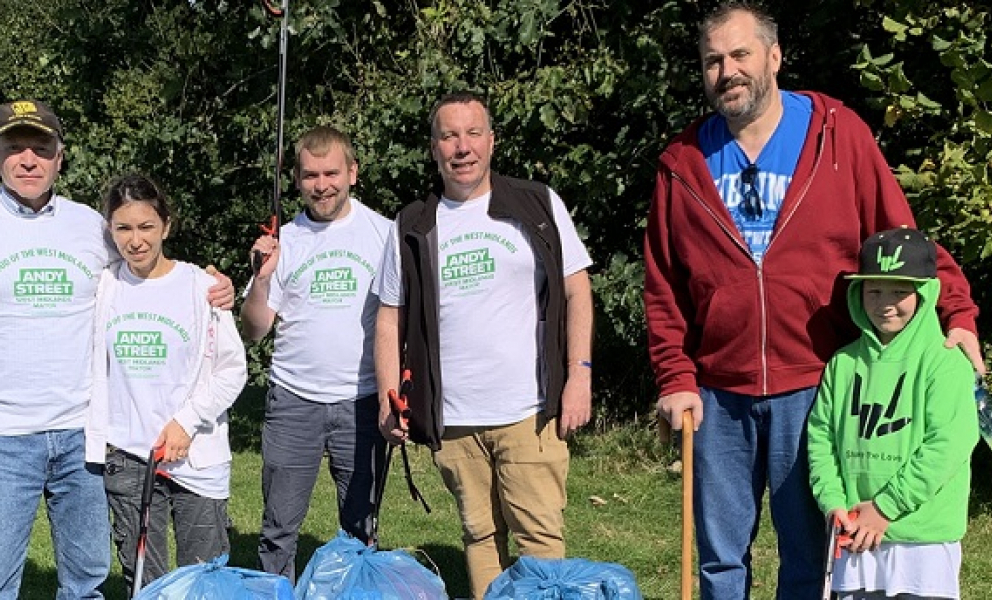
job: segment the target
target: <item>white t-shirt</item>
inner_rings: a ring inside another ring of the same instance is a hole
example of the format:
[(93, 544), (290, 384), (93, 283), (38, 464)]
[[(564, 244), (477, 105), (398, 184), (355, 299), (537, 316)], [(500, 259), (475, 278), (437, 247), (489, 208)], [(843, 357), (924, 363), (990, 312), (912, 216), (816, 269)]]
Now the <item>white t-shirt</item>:
[[(166, 276), (150, 279), (136, 278), (125, 264), (122, 268), (118, 292), (109, 301), (107, 314), (114, 316), (100, 326), (104, 332), (109, 360), (108, 385), (109, 407), (108, 442), (135, 456), (144, 458), (165, 426), (186, 402), (190, 383), (196, 376), (198, 332), (193, 302), (205, 302), (195, 280), (196, 270), (179, 261)], [(230, 464), (226, 462), (201, 469), (194, 469), (185, 460), (163, 465), (164, 470), (179, 484), (202, 496), (221, 499), (228, 497)]]
[(32, 218), (18, 218), (5, 207), (0, 207), (0, 348), (4, 349), (0, 365), (0, 435), (18, 435), (83, 427), (91, 386), (90, 363), (96, 290), (101, 272), (108, 263), (109, 253), (104, 236), (105, 229), (102, 216), (89, 207), (55, 195), (51, 202), (52, 212)]
[[(537, 412), (544, 404), (543, 348), (544, 326), (539, 320), (539, 292), (545, 284), (547, 275), (543, 264), (539, 263), (520, 224), (509, 220), (494, 220), (488, 215), (491, 193), (462, 203), (441, 198), (437, 213), (441, 377), (443, 382), (443, 406), (444, 426), (491, 426), (515, 423)], [(561, 239), (564, 277), (587, 268), (591, 260), (560, 197), (552, 189), (550, 193), (555, 222)], [(393, 227), (377, 286), (379, 299), (386, 305), (399, 306), (404, 304), (397, 233)]]
[(941, 543), (889, 543), (883, 542), (877, 550), (858, 553), (854, 553), (844, 550), (835, 565), (832, 589), (841, 593), (861, 590), (870, 591), (883, 591), (888, 596), (894, 597), (899, 594), (909, 594), (920, 597), (959, 598), (959, 574), (961, 563), (961, 542)]
[(373, 353), (375, 320), (378, 302), (371, 289), (391, 222), (352, 197), (350, 213), (345, 217), (331, 222), (313, 222), (303, 212), (281, 228), (279, 261), (270, 286), (268, 305), (278, 316), (270, 377), (273, 382), (308, 400), (324, 403), (344, 401), (376, 393)]

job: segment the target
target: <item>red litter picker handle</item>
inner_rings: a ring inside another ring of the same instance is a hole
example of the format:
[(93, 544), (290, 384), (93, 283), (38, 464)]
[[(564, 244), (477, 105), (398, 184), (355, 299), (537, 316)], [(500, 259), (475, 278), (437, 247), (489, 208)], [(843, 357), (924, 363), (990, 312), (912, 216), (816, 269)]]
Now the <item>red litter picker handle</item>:
[[(390, 389), (387, 393), (392, 411), (396, 417), (399, 425), (404, 431), (408, 430), (411, 413), (408, 403), (407, 396), (413, 387), (410, 369), (404, 369), (402, 373), (398, 392)], [(430, 514), (431, 510), (425, 498), (414, 483), (405, 441), (401, 442), (400, 448), (403, 461), (404, 473), (412, 499), (417, 500), (421, 503), (426, 513)]]
[(403, 370), (401, 381), (398, 392), (392, 389), (388, 390), (387, 394), (390, 401), (391, 408), (397, 418), (402, 429), (407, 430), (409, 425), (410, 411), (407, 399), (407, 395), (412, 388), (412, 382), (410, 369)]

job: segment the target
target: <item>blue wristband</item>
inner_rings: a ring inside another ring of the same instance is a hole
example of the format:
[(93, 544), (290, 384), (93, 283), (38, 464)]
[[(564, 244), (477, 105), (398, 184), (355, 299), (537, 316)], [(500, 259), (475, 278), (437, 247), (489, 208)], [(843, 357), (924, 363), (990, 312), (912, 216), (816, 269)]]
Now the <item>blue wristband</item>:
[(592, 367), (592, 362), (588, 360), (577, 360), (569, 362), (569, 365), (575, 365), (580, 366), (591, 369)]

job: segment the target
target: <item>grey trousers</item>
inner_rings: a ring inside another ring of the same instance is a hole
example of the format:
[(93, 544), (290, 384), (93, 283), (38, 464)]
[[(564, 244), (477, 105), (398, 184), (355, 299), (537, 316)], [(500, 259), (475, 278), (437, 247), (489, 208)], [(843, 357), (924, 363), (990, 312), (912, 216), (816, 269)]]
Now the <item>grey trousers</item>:
[[(208, 561), (230, 551), (228, 529), (230, 525), (227, 513), (227, 501), (203, 497), (170, 480), (157, 476), (152, 500), (144, 569), (142, 577), (142, 587), (169, 571), (167, 531), (171, 512), (176, 543), (177, 567)], [(140, 519), (140, 508), (146, 462), (117, 449), (108, 449), (104, 474), (104, 482), (112, 517), (112, 534), (128, 590), (133, 582)]]
[(363, 541), (368, 541), (372, 533), (372, 518), (377, 477), (384, 461), (386, 444), (378, 429), (378, 398), (372, 395), (333, 404), (326, 404), (308, 401), (273, 383), (267, 395), (265, 419), (262, 432), (262, 484), (264, 507), (258, 553), (260, 570), (270, 573), (280, 574), (295, 582), (295, 561), (299, 529), (307, 513), (324, 454), (329, 455), (329, 469), (337, 490), (338, 521), (341, 529)]

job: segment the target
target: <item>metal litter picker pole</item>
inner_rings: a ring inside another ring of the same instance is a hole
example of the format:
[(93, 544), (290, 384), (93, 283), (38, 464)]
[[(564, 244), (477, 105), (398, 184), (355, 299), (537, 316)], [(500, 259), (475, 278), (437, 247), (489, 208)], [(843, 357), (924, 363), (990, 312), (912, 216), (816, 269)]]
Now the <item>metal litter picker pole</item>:
[[(276, 159), (272, 200), (272, 213), (268, 225), (262, 225), (262, 231), (277, 238), (281, 224), (281, 176), (284, 154), (284, 124), (287, 69), (289, 0), (282, 0), (281, 7), (275, 6), (271, 0), (262, 0), (263, 5), (269, 14), (281, 19), (279, 45), (279, 58), (277, 104), (276, 139), (276, 147), (275, 151)], [(262, 264), (268, 258), (257, 251), (252, 255), (252, 264), (253, 272), (257, 274)]]
[[(851, 539), (850, 535), (845, 532), (839, 519), (835, 516), (827, 519), (827, 542), (824, 569), (824, 581), (821, 596), (823, 600), (831, 600), (831, 589), (835, 563), (841, 556), (841, 552), (842, 548), (849, 544)], [(858, 513), (854, 511), (849, 511), (847, 516), (851, 519), (857, 519)]]
[(694, 422), (691, 410), (685, 410), (682, 416), (682, 482), (683, 486), (682, 539), (681, 584), (681, 600), (691, 600), (693, 589), (693, 465), (693, 440)]
[[(410, 411), (407, 401), (407, 395), (413, 388), (413, 384), (410, 370), (403, 369), (399, 391), (391, 389), (387, 392), (392, 412), (397, 420), (397, 425), (404, 430), (408, 430), (409, 424)], [(373, 533), (371, 543), (378, 545), (379, 514), (384, 495), (394, 444), (389, 443), (381, 475), (377, 484), (373, 509)], [(405, 442), (400, 442), (400, 447), (403, 463), (405, 476), (412, 499), (419, 501), (428, 515), (431, 510), (426, 500), (414, 483), (407, 453)]]
[(155, 448), (149, 453), (145, 471), (140, 507), (139, 520), (139, 533), (137, 543), (135, 564), (131, 598), (136, 598), (141, 589), (146, 552), (146, 548), (151, 511), (151, 505), (156, 479), (157, 466), (164, 457), (164, 448)]

